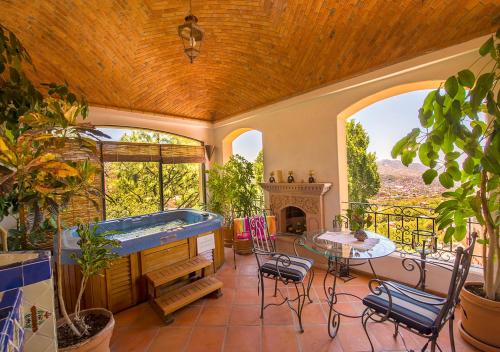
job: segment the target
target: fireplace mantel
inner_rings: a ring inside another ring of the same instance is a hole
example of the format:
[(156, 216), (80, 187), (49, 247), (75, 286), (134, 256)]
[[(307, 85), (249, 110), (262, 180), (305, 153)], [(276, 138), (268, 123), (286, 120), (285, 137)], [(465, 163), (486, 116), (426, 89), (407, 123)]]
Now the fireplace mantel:
[(260, 183), (260, 186), (269, 193), (269, 205), (272, 211), (277, 216), (278, 230), (285, 233), (285, 224), (286, 220), (285, 209), (291, 206), (301, 209), (306, 215), (307, 230), (315, 230), (325, 228), (324, 209), (324, 205), (323, 196), (331, 189), (332, 183)]
[(262, 188), (270, 193), (279, 193), (299, 195), (310, 196), (321, 196), (330, 190), (332, 183), (260, 183)]

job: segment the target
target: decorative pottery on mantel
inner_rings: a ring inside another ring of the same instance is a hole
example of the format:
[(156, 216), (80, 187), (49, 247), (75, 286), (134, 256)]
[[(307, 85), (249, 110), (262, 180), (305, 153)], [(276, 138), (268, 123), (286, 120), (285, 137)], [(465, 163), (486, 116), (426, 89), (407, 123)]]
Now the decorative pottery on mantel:
[(295, 182), (293, 174), (293, 171), (289, 171), (288, 175), (289, 173), (289, 175), (287, 179), (288, 184), (289, 183), (293, 183)]
[(314, 173), (313, 170), (311, 170), (309, 171), (309, 175), (308, 182), (311, 183), (315, 183)]
[(270, 174), (269, 183), (275, 183), (276, 181), (274, 176), (274, 172), (271, 172)]

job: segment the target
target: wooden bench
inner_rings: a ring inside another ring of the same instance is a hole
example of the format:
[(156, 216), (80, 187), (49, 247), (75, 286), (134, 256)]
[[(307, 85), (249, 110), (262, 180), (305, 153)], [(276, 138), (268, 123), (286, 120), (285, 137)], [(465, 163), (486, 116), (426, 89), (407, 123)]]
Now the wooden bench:
[[(197, 256), (190, 259), (173, 264), (164, 267), (147, 273), (144, 276), (147, 282), (148, 290), (150, 301), (154, 308), (163, 316), (166, 323), (169, 324), (173, 322), (173, 318), (172, 313), (181, 308), (205, 296), (213, 293), (219, 298), (222, 294), (221, 290), (223, 283), (214, 277), (205, 277), (205, 270), (212, 265), (212, 261), (200, 256)], [(162, 294), (162, 288), (176, 280), (190, 275), (191, 282), (181, 286)], [(196, 276), (197, 271), (201, 271), (201, 278)]]

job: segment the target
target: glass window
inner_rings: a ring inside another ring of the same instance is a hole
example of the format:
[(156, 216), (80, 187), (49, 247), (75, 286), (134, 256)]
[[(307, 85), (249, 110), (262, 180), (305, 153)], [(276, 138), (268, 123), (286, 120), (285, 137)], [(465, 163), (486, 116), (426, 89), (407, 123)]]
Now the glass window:
[[(106, 202), (106, 219), (110, 219), (140, 215), (162, 211), (160, 195), (161, 191), (160, 182), (160, 162), (106, 162), (104, 166)], [(201, 164), (161, 164), (163, 176), (163, 209), (169, 209), (199, 207), (201, 203), (201, 193), (202, 187)], [(201, 145), (201, 142), (188, 138), (167, 133), (138, 129), (107, 127), (97, 128), (112, 138), (106, 140), (126, 142), (192, 145)]]
[(155, 162), (107, 162), (105, 166), (106, 219), (111, 219), (146, 214), (160, 211), (159, 170), (159, 163)]
[(163, 164), (163, 179), (164, 209), (181, 208), (196, 208), (200, 206), (201, 172), (201, 168), (200, 164)]

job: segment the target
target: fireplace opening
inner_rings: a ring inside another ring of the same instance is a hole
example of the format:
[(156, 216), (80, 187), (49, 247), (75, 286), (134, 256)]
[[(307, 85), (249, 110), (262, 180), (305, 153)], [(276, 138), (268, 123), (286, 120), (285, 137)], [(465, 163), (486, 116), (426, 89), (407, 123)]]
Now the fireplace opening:
[(307, 230), (306, 225), (306, 214), (299, 208), (292, 206), (288, 206), (283, 211), (284, 227), (286, 232), (294, 234), (303, 234)]

